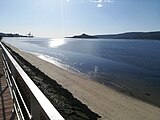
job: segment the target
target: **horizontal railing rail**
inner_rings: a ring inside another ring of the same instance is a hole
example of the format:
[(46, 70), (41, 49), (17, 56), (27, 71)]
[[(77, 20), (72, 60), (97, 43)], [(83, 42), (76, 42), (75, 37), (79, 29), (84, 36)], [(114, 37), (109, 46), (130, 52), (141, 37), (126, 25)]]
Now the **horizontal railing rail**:
[[(33, 120), (39, 120), (43, 119), (50, 120), (64, 120), (64, 119), (56, 109), (46, 97), (34, 83), (30, 78), (24, 71), (12, 56), (9, 52), (0, 41), (0, 45), (2, 49), (3, 55), (3, 60), (5, 75), (6, 76), (8, 85), (14, 105), (14, 111), (16, 115), (18, 120), (24, 120), (28, 119)], [(29, 101), (29, 105), (26, 101), (26, 99), (28, 99), (27, 101)], [(25, 93), (23, 93), (23, 91), (28, 91)], [(27, 98), (25, 97), (25, 94), (27, 94)], [(26, 90), (21, 90), (24, 88)]]

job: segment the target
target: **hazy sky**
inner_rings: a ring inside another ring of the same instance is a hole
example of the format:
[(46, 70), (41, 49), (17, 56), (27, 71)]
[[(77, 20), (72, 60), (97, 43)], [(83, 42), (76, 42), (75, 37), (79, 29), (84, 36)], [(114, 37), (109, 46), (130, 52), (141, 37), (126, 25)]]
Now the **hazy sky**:
[(65, 36), (71, 36), (75, 34), (87, 33), (90, 34), (99, 34), (118, 33), (130, 31), (149, 31), (160, 30), (160, 0), (0, 0), (0, 32), (11, 32), (15, 33), (26, 34), (31, 31), (35, 36), (51, 37), (58, 38)]

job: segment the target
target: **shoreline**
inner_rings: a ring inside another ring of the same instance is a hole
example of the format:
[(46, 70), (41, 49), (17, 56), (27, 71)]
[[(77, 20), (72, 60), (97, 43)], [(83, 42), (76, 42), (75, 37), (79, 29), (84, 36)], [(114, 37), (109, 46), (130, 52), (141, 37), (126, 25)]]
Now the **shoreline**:
[(153, 98), (155, 99), (152, 98), (152, 94), (151, 94), (147, 92), (143, 92), (146, 94), (142, 94), (141, 91), (135, 91), (134, 89), (130, 89), (126, 87), (121, 86), (110, 81), (106, 81), (106, 83), (100, 82), (99, 79), (94, 78), (92, 75), (88, 75), (79, 71), (80, 70), (75, 69), (71, 67), (65, 66), (65, 64), (60, 65), (62, 64), (61, 63), (59, 64), (58, 62), (51, 59), (50, 56), (42, 54), (29, 52), (29, 54), (32, 54), (39, 58), (56, 66), (66, 71), (70, 72), (74, 74), (76, 74), (80, 76), (82, 76), (86, 79), (88, 79), (94, 81), (98, 83), (107, 86), (105, 87), (110, 87), (110, 88), (115, 90), (121, 93), (123, 93), (129, 96), (142, 101), (147, 102), (147, 103), (155, 106), (160, 108), (160, 102), (158, 102), (158, 97), (157, 99)]
[(16, 52), (26, 60), (43, 72), (48, 76), (55, 80), (66, 89), (72, 93), (74, 97), (81, 101), (81, 102), (85, 104), (94, 112), (98, 113), (98, 114), (103, 117), (100, 119), (109, 119), (114, 120), (121, 119), (125, 120), (129, 119), (133, 120), (138, 119), (144, 119), (148, 120), (153, 119), (158, 120), (158, 116), (160, 113), (160, 108), (151, 105), (147, 103), (131, 97), (117, 91), (111, 88), (96, 82), (97, 81), (91, 80), (89, 79), (84, 76), (67, 71), (41, 59), (31, 54), (23, 52), (12, 46), (10, 46), (12, 50)]

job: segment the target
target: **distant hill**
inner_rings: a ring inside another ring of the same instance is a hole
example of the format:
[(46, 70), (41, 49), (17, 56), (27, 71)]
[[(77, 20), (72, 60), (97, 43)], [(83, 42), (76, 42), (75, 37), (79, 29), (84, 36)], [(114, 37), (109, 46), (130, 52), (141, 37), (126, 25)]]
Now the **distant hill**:
[(68, 38), (77, 38), (92, 39), (147, 39), (156, 40), (160, 40), (160, 31), (156, 31), (152, 32), (128, 32), (119, 34), (115, 34), (101, 35), (93, 35), (93, 36), (85, 34), (73, 36), (74, 37), (65, 37)]
[(29, 37), (27, 36), (26, 36), (18, 34), (6, 33), (0, 33), (0, 37)]
[(79, 35), (71, 37), (65, 37), (68, 38), (79, 38), (92, 39), (97, 39), (98, 37), (85, 34), (81, 34), (83, 35)]
[(130, 32), (119, 34), (104, 35), (96, 35), (94, 36), (98, 38), (109, 39), (151, 39), (160, 40), (160, 31), (156, 31), (154, 32)]

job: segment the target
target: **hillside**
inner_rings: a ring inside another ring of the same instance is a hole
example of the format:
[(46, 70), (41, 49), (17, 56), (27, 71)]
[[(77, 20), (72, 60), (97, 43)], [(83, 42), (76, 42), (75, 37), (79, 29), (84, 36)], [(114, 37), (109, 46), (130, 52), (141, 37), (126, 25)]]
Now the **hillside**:
[(130, 32), (119, 34), (105, 35), (95, 35), (95, 37), (106, 39), (151, 39), (160, 40), (160, 31), (157, 31), (153, 32)]
[(8, 33), (0, 33), (0, 37), (28, 37), (23, 35), (18, 34)]

